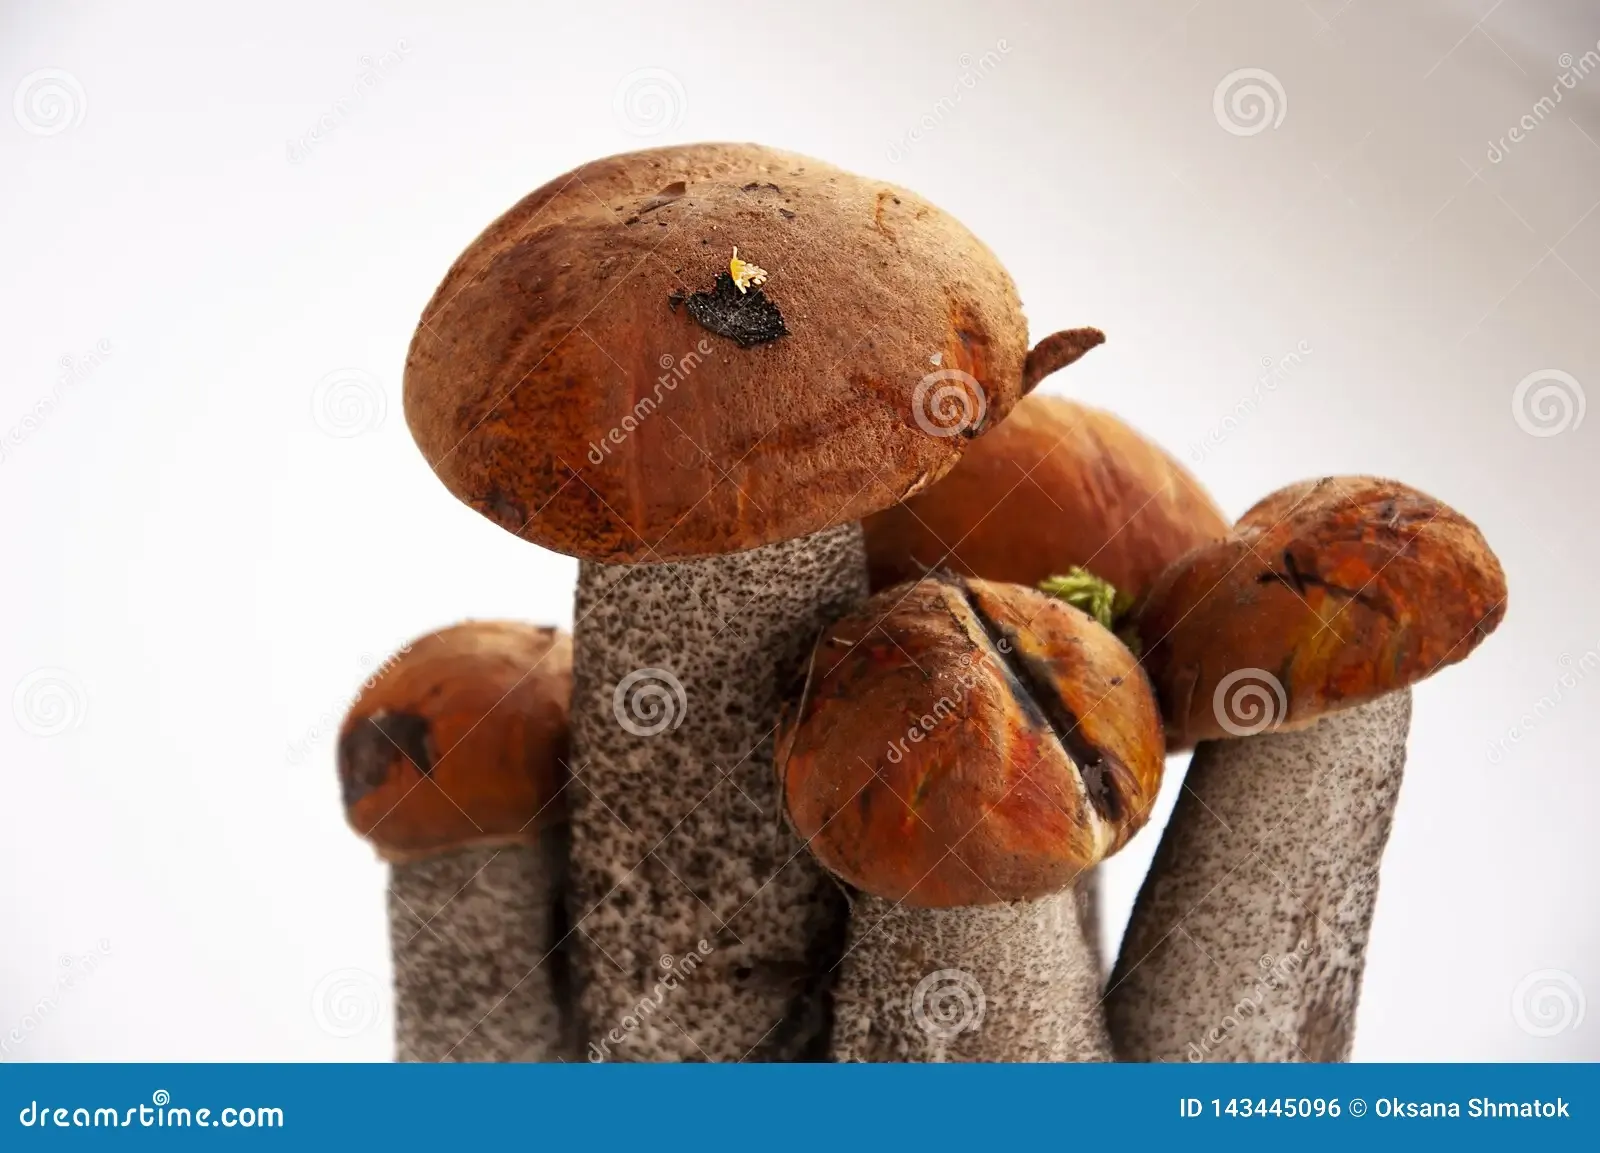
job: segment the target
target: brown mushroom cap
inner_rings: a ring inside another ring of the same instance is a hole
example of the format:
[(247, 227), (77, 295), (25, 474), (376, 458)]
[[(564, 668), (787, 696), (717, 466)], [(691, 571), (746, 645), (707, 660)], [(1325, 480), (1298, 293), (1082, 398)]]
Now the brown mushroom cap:
[(344, 719), (338, 741), (338, 767), (348, 822), (389, 861), (405, 861), (472, 846), (527, 843), (542, 829), (565, 820), (564, 790), (571, 674), (571, 638), (558, 630), (502, 621), (474, 621), (423, 636), (383, 666), (365, 686)]
[(1170, 567), (1137, 615), (1136, 630), (1145, 648), (1143, 660), (1161, 700), (1169, 748), (1182, 749), (1202, 740), (1305, 727), (1326, 713), (1359, 705), (1423, 679), (1439, 668), (1465, 658), (1500, 622), (1505, 612), (1506, 582), (1500, 564), (1475, 525), (1438, 500), (1398, 482), (1368, 477), (1338, 477), (1293, 484), (1258, 503), (1239, 520), (1235, 538), (1198, 549)]
[[(603, 562), (667, 560), (748, 549), (847, 523), (902, 499), (947, 471), (970, 438), (1006, 415), (1023, 391), (1027, 328), (1013, 283), (992, 253), (956, 221), (911, 192), (797, 155), (750, 144), (699, 144), (618, 155), (587, 164), (533, 192), (497, 220), (460, 255), (423, 313), (406, 362), (404, 399), (408, 424), (428, 463), (456, 496), (509, 531), (556, 551)], [(1101, 338), (1087, 329), (1040, 350), (1029, 378), (1069, 362)], [(733, 248), (768, 275), (740, 293), (728, 272)]]
[(1078, 610), (1028, 588), (940, 574), (878, 594), (824, 632), (813, 654), (808, 685), (780, 730), (777, 759), (788, 819), (822, 864), (846, 882), (876, 896), (922, 907), (966, 906), (1040, 897), (1067, 889), (1080, 872), (1118, 849), (1144, 823), (1159, 786), (1163, 762), (1159, 711), (1135, 658), (1115, 637)]
[(873, 588), (886, 588), (940, 566), (989, 579), (1030, 585), (1082, 565), (1134, 600), (1142, 597), (1167, 565), (1197, 546), (1229, 536), (1229, 521), (1185, 466), (1115, 415), (1061, 397), (1036, 395), (1026, 396), (1000, 425), (969, 447), (955, 468), (936, 484), (899, 505), (868, 517), (863, 524)]

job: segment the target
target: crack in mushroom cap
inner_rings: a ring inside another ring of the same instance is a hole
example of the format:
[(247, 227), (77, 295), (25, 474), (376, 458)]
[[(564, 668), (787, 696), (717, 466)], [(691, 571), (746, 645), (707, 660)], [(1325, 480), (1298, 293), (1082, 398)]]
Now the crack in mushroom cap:
[[(1169, 748), (1179, 750), (1202, 740), (1240, 736), (1241, 720), (1251, 732), (1305, 727), (1329, 712), (1354, 707), (1410, 685), (1469, 655), (1503, 620), (1507, 592), (1503, 569), (1476, 526), (1437, 499), (1396, 481), (1355, 475), (1300, 482), (1270, 495), (1239, 518), (1233, 539), (1201, 547), (1170, 566), (1137, 614), (1136, 629), (1146, 649), (1142, 659), (1161, 700)], [(1230, 717), (1233, 688), (1255, 695), (1246, 716)]]
[[(557, 551), (600, 562), (668, 560), (755, 548), (862, 518), (939, 477), (958, 459), (968, 439), (1004, 416), (1022, 393), (1027, 329), (1013, 282), (992, 253), (953, 218), (909, 191), (801, 156), (750, 144), (697, 144), (613, 156), (584, 165), (536, 190), (498, 219), (460, 255), (427, 306), (408, 354), (403, 395), (408, 424), (427, 461), (453, 494), (510, 532)], [(788, 333), (747, 348), (701, 325), (683, 302), (713, 290), (734, 248), (769, 273), (759, 293), (779, 309)], [(931, 372), (945, 374), (918, 395), (919, 385)]]
[(348, 823), (389, 861), (414, 860), (470, 846), (524, 843), (565, 818), (564, 794), (571, 684), (571, 640), (559, 630), (506, 621), (470, 621), (421, 637), (380, 667), (351, 706), (340, 729), (337, 750), (338, 770)]
[(970, 446), (957, 465), (937, 483), (896, 506), (868, 517), (863, 523), (873, 589), (889, 587), (939, 566), (992, 580), (1031, 585), (1082, 565), (1134, 600), (1141, 598), (1168, 565), (1195, 547), (1230, 536), (1230, 522), (1188, 469), (1154, 442), (1111, 413), (1056, 396), (1025, 396), (1005, 420)]
[(922, 907), (969, 906), (1042, 897), (1068, 888), (1081, 872), (1117, 850), (1143, 825), (1160, 784), (1164, 753), (1157, 705), (1136, 660), (1118, 640), (1080, 611), (1027, 588), (941, 574), (882, 592), (824, 631), (814, 651), (805, 692), (784, 717), (777, 758), (787, 817), (821, 863), (846, 883), (879, 897)]

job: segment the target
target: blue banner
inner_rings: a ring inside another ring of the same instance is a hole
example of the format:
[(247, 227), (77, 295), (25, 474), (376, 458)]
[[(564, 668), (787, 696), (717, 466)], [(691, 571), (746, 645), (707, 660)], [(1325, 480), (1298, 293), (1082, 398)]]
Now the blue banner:
[(1041, 1066), (120, 1065), (0, 1065), (0, 1149), (200, 1143), (214, 1149), (237, 1142), (297, 1149), (470, 1149), (474, 1141), (513, 1142), (517, 1148), (591, 1151), (658, 1147), (779, 1151), (999, 1149), (1025, 1139), (1038, 1149), (1148, 1149), (1154, 1141), (1183, 1141), (1183, 1148), (1287, 1147), (1371, 1150), (1448, 1140), (1451, 1148), (1600, 1149), (1600, 1065), (1157, 1065)]

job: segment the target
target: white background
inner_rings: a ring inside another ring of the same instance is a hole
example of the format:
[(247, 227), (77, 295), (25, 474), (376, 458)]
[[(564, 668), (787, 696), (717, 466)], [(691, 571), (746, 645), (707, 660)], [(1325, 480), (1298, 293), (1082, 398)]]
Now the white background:
[[(452, 258), (495, 215), (544, 180), (610, 151), (697, 139), (759, 139), (918, 189), (991, 244), (1018, 281), (1036, 334), (1092, 322), (1110, 342), (1047, 386), (1115, 410), (1191, 462), (1231, 515), (1288, 481), (1323, 473), (1393, 474), (1446, 500), (1480, 523), (1511, 578), (1508, 618), (1477, 654), (1419, 689), (1408, 773), (1382, 883), (1356, 1049), (1359, 1059), (1597, 1059), (1600, 1020), (1578, 1021), (1582, 995), (1600, 996), (1600, 780), (1593, 751), (1600, 694), (1596, 521), (1600, 413), (1578, 422), (1575, 401), (1600, 389), (1600, 74), (1588, 75), (1495, 163), (1487, 153), (1600, 37), (1600, 12), (1579, 0), (1035, 3), (326, 4), (10, 3), (0, 6), (0, 581), (0, 1039), (19, 1028), (3, 1059), (386, 1059), (390, 1054), (382, 868), (343, 825), (332, 764), (332, 727), (365, 672), (411, 636), (470, 615), (569, 623), (575, 563), (518, 541), (454, 502), (421, 463), (399, 412), (402, 359), (419, 311)], [(1114, 941), (1178, 786), (1176, 759), (1157, 819), (1110, 867)], [(1268, 121), (1218, 118), (1217, 86), (1240, 68), (1272, 73)], [(1513, 412), (1517, 382), (1546, 369), (1570, 373), (1565, 409)], [(1304, 364), (1238, 415), (1264, 369), (1304, 342)]]

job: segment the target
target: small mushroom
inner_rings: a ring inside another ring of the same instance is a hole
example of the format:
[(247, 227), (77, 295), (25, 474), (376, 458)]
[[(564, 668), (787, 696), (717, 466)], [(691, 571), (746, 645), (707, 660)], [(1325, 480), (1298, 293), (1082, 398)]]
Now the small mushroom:
[(424, 636), (386, 662), (353, 703), (339, 732), (338, 767), (347, 819), (390, 865), (389, 916), (394, 968), (398, 1058), (407, 1061), (540, 1061), (563, 1059), (575, 1048), (563, 1005), (569, 996), (559, 943), (566, 934), (560, 893), (566, 858), (564, 786), (571, 651), (569, 637), (555, 630), (499, 620), (459, 624)]
[(1412, 704), (1410, 685), (1470, 653), (1503, 617), (1506, 592), (1502, 570), (1476, 527), (1444, 504), (1393, 481), (1348, 476), (1290, 486), (1245, 513), (1234, 540), (1204, 547), (1171, 567), (1136, 618), (1173, 746), (1199, 740), (1181, 795), (1136, 903), (1107, 996), (1107, 1015), (1118, 1056), (1133, 1061), (1340, 1061), (1349, 1057), (1380, 866), (1401, 784)]
[(863, 524), (874, 590), (915, 579), (936, 566), (991, 580), (1033, 585), (1081, 566), (1107, 582), (1130, 601), (1142, 598), (1168, 564), (1197, 547), (1228, 537), (1229, 521), (1187, 468), (1155, 443), (1111, 413), (1056, 396), (1035, 394), (1025, 397), (1002, 423), (972, 445), (946, 477), (899, 505), (868, 517)]
[[(1089, 579), (1073, 570), (1090, 570), (1099, 589), (1119, 605), (1141, 599), (1168, 564), (1195, 548), (1229, 536), (1229, 522), (1189, 469), (1162, 448), (1115, 415), (1062, 397), (1035, 393), (1024, 397), (1002, 423), (970, 446), (958, 464), (936, 484), (863, 522), (872, 589), (884, 589), (941, 567), (991, 580), (1033, 585), (1058, 577), (1049, 590), (1062, 595), (1065, 584)], [(1080, 877), (1081, 919), (1096, 949), (1100, 949), (1096, 869)]]
[(814, 650), (804, 691), (782, 725), (777, 759), (787, 817), (819, 862), (852, 892), (849, 938), (836, 997), (833, 1058), (843, 1060), (1095, 1060), (1109, 1053), (1099, 1007), (1100, 969), (1078, 926), (1073, 886), (1080, 873), (1116, 850), (1144, 823), (1159, 786), (1163, 757), (1158, 708), (1135, 659), (1117, 639), (1079, 611), (1033, 590), (942, 573), (883, 592), (826, 630)]
[[(754, 145), (700, 144), (606, 157), (557, 178), (510, 209), (461, 254), (426, 308), (406, 361), (407, 423), (430, 466), (455, 496), (521, 538), (580, 558), (574, 641), (573, 911), (581, 1009), (591, 1032), (634, 1021), (614, 1055), (643, 1060), (794, 1059), (826, 1045), (825, 986), (843, 922), (834, 891), (777, 819), (770, 744), (785, 687), (819, 629), (867, 595), (859, 519), (934, 481), (1045, 372), (1069, 363), (1101, 337), (1078, 329), (1030, 355), (1016, 288), (991, 252), (958, 223), (913, 193), (802, 157)], [(663, 958), (703, 941), (713, 952), (662, 1012), (645, 1012)]]

